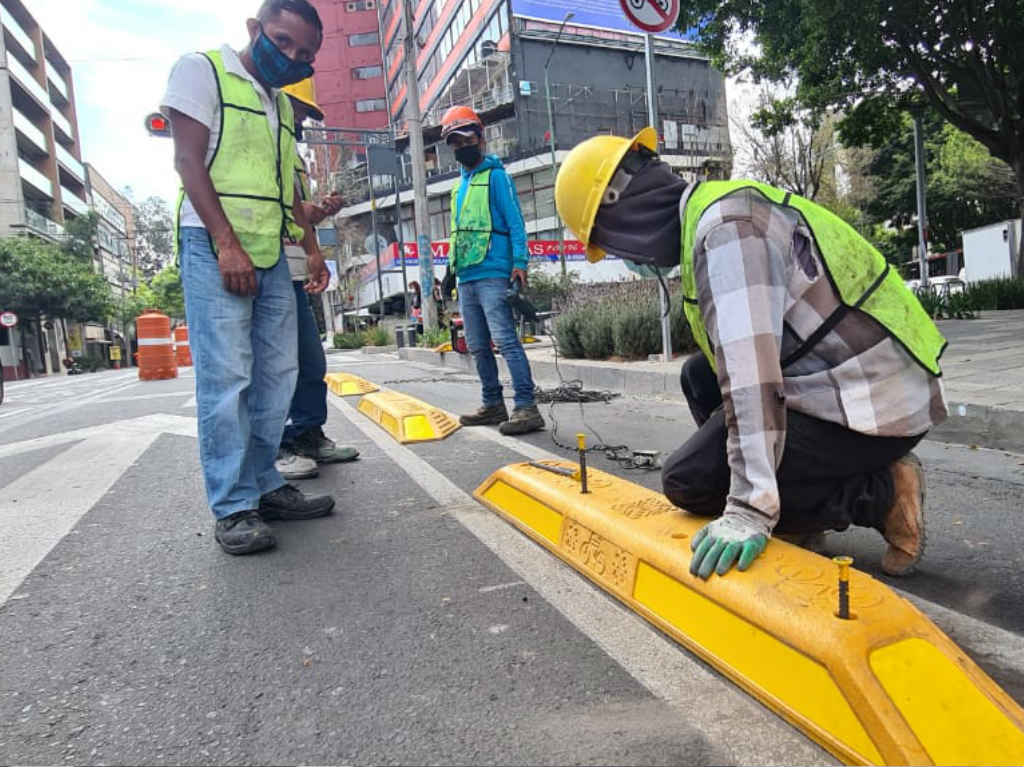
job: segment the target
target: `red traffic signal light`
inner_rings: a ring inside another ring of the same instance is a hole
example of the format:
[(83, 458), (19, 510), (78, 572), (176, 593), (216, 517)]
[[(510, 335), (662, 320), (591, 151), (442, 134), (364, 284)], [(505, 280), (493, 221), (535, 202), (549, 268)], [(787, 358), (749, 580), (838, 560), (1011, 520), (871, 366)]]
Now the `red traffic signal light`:
[(170, 122), (160, 113), (152, 113), (146, 117), (145, 122), (146, 129), (151, 136), (162, 137), (170, 137), (171, 133)]

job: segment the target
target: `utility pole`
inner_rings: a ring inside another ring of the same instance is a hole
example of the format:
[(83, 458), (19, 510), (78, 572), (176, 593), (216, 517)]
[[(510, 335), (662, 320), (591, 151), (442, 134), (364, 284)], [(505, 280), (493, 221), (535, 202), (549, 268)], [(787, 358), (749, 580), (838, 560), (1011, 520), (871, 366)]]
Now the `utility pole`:
[(927, 287), (929, 283), (927, 256), (926, 228), (927, 224), (924, 156), (923, 141), (923, 128), (920, 108), (913, 111), (916, 178), (918, 244), (918, 253), (920, 276), (920, 287)]
[[(645, 60), (649, 125), (657, 132), (657, 96), (654, 85), (653, 72), (654, 57), (653, 46), (653, 35), (645, 32)], [(668, 308), (667, 297), (659, 279), (659, 302), (661, 318), (662, 342), (662, 362), (668, 362), (672, 361), (672, 347), (670, 318), (668, 314)]]
[[(574, 17), (574, 12), (568, 11), (564, 17), (553, 41), (548, 55), (544, 65), (544, 77), (545, 97), (547, 109), (549, 142), (550, 146), (552, 181), (554, 186), (557, 170), (556, 146), (551, 98), (548, 73), (550, 64), (558, 42), (567, 22)], [(559, 257), (561, 269), (561, 275), (564, 281), (567, 276), (567, 268), (564, 247), (564, 226), (556, 208), (555, 214), (559, 227)]]
[(404, 67), (407, 81), (405, 113), (413, 175), (414, 213), (420, 275), (422, 317), (425, 331), (438, 329), (437, 308), (433, 300), (434, 276), (427, 201), (425, 157), (416, 62), (417, 49), (414, 30), (412, 0), (402, 0), (404, 21)]

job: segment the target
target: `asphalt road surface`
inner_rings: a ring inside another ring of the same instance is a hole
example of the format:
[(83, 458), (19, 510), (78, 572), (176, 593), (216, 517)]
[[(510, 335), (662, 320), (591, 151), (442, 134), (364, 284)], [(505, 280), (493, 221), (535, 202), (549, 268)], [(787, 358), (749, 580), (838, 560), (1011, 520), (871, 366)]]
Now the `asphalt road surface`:
[[(502, 438), (495, 429), (462, 429), (443, 441), (402, 447), (355, 409), (354, 399), (331, 398), (327, 434), (362, 451), (360, 462), (324, 467), (319, 478), (299, 484), (305, 492), (334, 492), (339, 506), (332, 517), (303, 523), (277, 523), (279, 547), (262, 555), (231, 559), (215, 546), (198, 463), (192, 371), (173, 381), (141, 383), (132, 370), (10, 383), (0, 413), (0, 763), (191, 764), (538, 764), (831, 764), (831, 757), (723, 678), (471, 499), (472, 490), (497, 467), (558, 451), (548, 431), (517, 440)], [(857, 565), (908, 595), (1018, 701), (1024, 701), (1024, 578), (1019, 542), (1024, 501), (1024, 456), (925, 441), (919, 450), (928, 474), (929, 550), (917, 576), (896, 581), (880, 573), (881, 537), (864, 529), (828, 536), (828, 552), (852, 554)], [(672, 450), (695, 428), (681, 403), (626, 397), (586, 407), (584, 425), (577, 405), (556, 405), (560, 436), (566, 443), (580, 430), (638, 449)], [(473, 378), (378, 355), (330, 354), (330, 369), (353, 372), (458, 413), (476, 408), (479, 394)], [(593, 465), (656, 489), (660, 478), (594, 456)]]

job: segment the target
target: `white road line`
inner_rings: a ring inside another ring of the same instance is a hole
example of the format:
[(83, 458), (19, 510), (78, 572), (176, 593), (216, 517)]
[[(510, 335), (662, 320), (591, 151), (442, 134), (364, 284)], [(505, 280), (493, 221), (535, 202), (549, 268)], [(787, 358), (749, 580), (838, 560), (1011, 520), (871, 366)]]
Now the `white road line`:
[(409, 477), (518, 575), (652, 693), (676, 708), (682, 715), (681, 723), (702, 732), (721, 753), (714, 756), (739, 764), (834, 764), (833, 758), (780, 719), (712, 671), (624, 607), (596, 589), (576, 573), (482, 506), (419, 456), (397, 442), (340, 397), (329, 395), (330, 404), (389, 456)]
[(498, 584), (492, 586), (482, 587), (477, 590), (481, 593), (487, 593), (514, 588), (521, 585), (526, 585), (525, 582), (520, 580), (507, 583)]
[[(943, 631), (973, 655), (1024, 672), (1024, 637), (967, 615), (921, 598), (899, 589), (893, 588), (895, 592), (911, 601)], [(467, 438), (494, 442), (511, 451), (516, 452), (532, 460), (572, 460), (571, 455), (559, 455), (545, 449), (514, 438), (505, 436), (490, 428), (461, 429), (460, 434)]]
[(44, 417), (50, 417), (79, 408), (85, 405), (136, 385), (139, 381), (133, 380), (116, 384), (96, 392), (79, 395), (75, 392), (69, 392), (62, 402), (42, 409), (36, 408), (36, 412), (32, 414), (27, 414), (21, 419), (12, 419), (12, 423), (21, 426)]
[(0, 419), (12, 416), (16, 414), (24, 412), (31, 408), (23, 408), (17, 409), (12, 409), (10, 410), (6, 409), (0, 413)]
[(183, 408), (193, 408), (197, 407), (197, 400), (194, 394), (190, 399), (183, 403), (180, 407)]
[(133, 462), (152, 444), (159, 434), (118, 433), (111, 430), (106, 435), (98, 436), (75, 445), (52, 461), (48, 461), (5, 487), (0, 502), (0, 578), (0, 605), (12, 595), (25, 578), (53, 548), (102, 497)]
[[(113, 402), (140, 401), (174, 397), (184, 397), (189, 395), (188, 391), (182, 392), (170, 392), (156, 393), (141, 395), (135, 395), (124, 397), (106, 397), (102, 398), (97, 401), (103, 404)], [(186, 402), (182, 407), (188, 406)]]
[(103, 424), (12, 443), (0, 444), (0, 458), (31, 451), (89, 439), (95, 436), (111, 433), (120, 434), (136, 434), (167, 433), (195, 437), (197, 433), (196, 422), (194, 418), (164, 414), (154, 414), (148, 416)]

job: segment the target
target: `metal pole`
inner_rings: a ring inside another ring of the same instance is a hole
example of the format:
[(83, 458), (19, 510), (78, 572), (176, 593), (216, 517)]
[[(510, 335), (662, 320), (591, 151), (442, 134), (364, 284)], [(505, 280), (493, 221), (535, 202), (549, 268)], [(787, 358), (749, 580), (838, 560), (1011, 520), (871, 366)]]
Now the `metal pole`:
[[(403, 306), (404, 320), (408, 322), (408, 285), (404, 249), (404, 238), (402, 230), (402, 222), (400, 192), (400, 176), (393, 172), (392, 176), (395, 189), (395, 229), (402, 274), (403, 292)], [(396, 149), (396, 170), (401, 162), (401, 158)]]
[(410, 143), (410, 150), (413, 175), (414, 205), (414, 216), (417, 241), (422, 301), (421, 302), (424, 330), (436, 330), (438, 326), (437, 308), (432, 299), (434, 282), (433, 257), (430, 239), (429, 218), (427, 205), (426, 174), (419, 89), (416, 67), (416, 51), (413, 21), (413, 10), (411, 0), (402, 0), (404, 20), (404, 67), (407, 80), (405, 114)]
[[(552, 183), (554, 185), (557, 171), (556, 144), (554, 130), (553, 115), (548, 72), (550, 63), (566, 23), (573, 17), (574, 13), (570, 11), (564, 17), (552, 44), (544, 66), (544, 78), (545, 96), (548, 120), (548, 129), (551, 159)], [(564, 249), (564, 227), (556, 206), (555, 215), (558, 225), (559, 258), (562, 278), (565, 279), (567, 275), (567, 267)]]
[(384, 317), (383, 291), (380, 256), (380, 249), (379, 238), (376, 227), (376, 208), (375, 195), (372, 184), (372, 177), (369, 173), (369, 161), (368, 164), (368, 177), (370, 180), (371, 224), (374, 247), (376, 265), (378, 288), (378, 322)]
[(927, 256), (926, 227), (927, 223), (925, 177), (924, 153), (923, 144), (923, 129), (920, 110), (915, 110), (913, 114), (914, 124), (914, 135), (916, 178), (917, 215), (918, 241), (918, 253), (921, 287), (927, 287), (929, 283)]
[[(648, 107), (648, 120), (652, 128), (657, 132), (657, 96), (654, 85), (653, 70), (654, 57), (653, 48), (653, 36), (648, 32), (645, 36), (645, 57), (646, 83)], [(662, 344), (661, 360), (668, 363), (672, 358), (671, 323), (668, 314), (668, 305), (667, 298), (659, 280), (659, 303), (661, 318)]]

